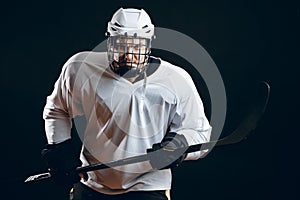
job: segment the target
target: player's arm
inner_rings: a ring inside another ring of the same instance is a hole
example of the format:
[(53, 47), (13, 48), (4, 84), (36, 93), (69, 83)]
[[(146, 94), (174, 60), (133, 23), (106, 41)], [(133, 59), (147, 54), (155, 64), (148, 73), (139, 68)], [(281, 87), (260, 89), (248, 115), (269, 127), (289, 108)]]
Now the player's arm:
[[(181, 83), (175, 89), (176, 93), (178, 96), (178, 102), (175, 109), (176, 110), (170, 124), (169, 129), (160, 143), (153, 144), (151, 149), (146, 152), (150, 153), (156, 151), (157, 153), (150, 154), (150, 162), (153, 168), (158, 169), (162, 169), (176, 167), (184, 160), (194, 160), (200, 158), (208, 150), (205, 150), (187, 154), (184, 151), (185, 147), (192, 145), (204, 143), (210, 141), (211, 127), (205, 115), (202, 101), (190, 76), (181, 69), (180, 77), (175, 80), (176, 81), (181, 80)], [(177, 149), (182, 149), (182, 151), (174, 151)]]
[(66, 140), (71, 138), (71, 129), (72, 125), (70, 113), (68, 109), (68, 104), (69, 96), (67, 88), (65, 83), (64, 70), (63, 70), (55, 84), (51, 95), (47, 97), (46, 104), (44, 108), (43, 114), (43, 118), (45, 122), (45, 129), (47, 140), (49, 144), (55, 144), (60, 143)]
[[(71, 89), (73, 83), (69, 80), (73, 80), (71, 70), (69, 65), (65, 65), (58, 79), (55, 84), (54, 89), (51, 95), (47, 97), (47, 101), (44, 108), (43, 117), (45, 121), (45, 130), (48, 144), (43, 149), (41, 153), (44, 160), (45, 160), (51, 175), (58, 184), (64, 185), (66, 189), (72, 186), (72, 183), (79, 181), (80, 177), (75, 172), (76, 167), (81, 165), (78, 154), (72, 143), (71, 136), (72, 118), (74, 114), (74, 110), (73, 105), (78, 105), (73, 103), (73, 92)], [(77, 107), (76, 110), (80, 110)]]
[[(185, 81), (186, 81), (184, 92), (181, 98), (174, 117), (171, 123), (170, 128), (170, 132), (175, 132), (179, 135), (183, 135), (189, 145), (198, 144), (207, 142), (210, 140), (211, 132), (211, 127), (207, 118), (205, 114), (204, 109), (203, 103), (197, 90), (190, 76), (186, 75)], [(192, 160), (200, 158), (208, 150), (204, 150), (199, 152), (189, 153), (185, 159), (186, 160)]]

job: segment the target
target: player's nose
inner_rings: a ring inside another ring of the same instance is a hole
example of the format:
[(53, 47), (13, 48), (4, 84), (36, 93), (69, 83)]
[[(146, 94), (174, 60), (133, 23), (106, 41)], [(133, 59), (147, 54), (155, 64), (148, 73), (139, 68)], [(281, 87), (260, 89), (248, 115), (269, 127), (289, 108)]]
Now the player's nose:
[(126, 60), (129, 61), (135, 61), (137, 59), (137, 55), (134, 53), (127, 52), (125, 56), (126, 56)]

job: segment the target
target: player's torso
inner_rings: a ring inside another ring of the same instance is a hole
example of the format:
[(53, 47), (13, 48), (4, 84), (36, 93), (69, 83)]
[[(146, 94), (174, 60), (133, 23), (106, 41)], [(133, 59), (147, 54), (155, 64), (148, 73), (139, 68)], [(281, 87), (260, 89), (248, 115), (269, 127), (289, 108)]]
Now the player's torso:
[(130, 155), (145, 153), (146, 149), (150, 147), (154, 143), (161, 141), (176, 111), (178, 105), (179, 97), (176, 91), (176, 84), (182, 84), (173, 80), (174, 77), (170, 77), (162, 65), (152, 74), (146, 78), (133, 83), (115, 74), (107, 69), (107, 63), (105, 63), (106, 54), (102, 53), (92, 53), (87, 56), (85, 61), (81, 63), (75, 78), (75, 88), (74, 93), (81, 102), (87, 121), (87, 127), (85, 133), (85, 140), (88, 144), (89, 150), (98, 155), (97, 157), (111, 159), (112, 154), (106, 156), (101, 153), (103, 149), (110, 149), (111, 152), (117, 152), (116, 155), (123, 157), (127, 157)]

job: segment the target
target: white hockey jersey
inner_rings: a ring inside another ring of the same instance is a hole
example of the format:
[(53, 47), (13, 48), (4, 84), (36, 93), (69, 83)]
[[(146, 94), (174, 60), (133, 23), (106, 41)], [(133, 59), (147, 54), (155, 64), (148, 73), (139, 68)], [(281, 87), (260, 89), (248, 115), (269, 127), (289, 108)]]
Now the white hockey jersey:
[[(51, 94), (47, 99), (43, 115), (45, 122), (45, 127), (48, 143), (59, 143), (71, 137), (70, 131), (72, 126), (71, 119), (77, 116), (84, 116), (86, 123), (83, 138), (83, 146), (80, 157), (84, 166), (96, 163), (103, 163), (138, 155), (145, 154), (147, 149), (151, 148), (152, 144), (160, 142), (168, 130), (185, 136), (190, 145), (209, 141), (211, 128), (204, 112), (202, 101), (190, 76), (182, 69), (160, 59), (160, 64), (156, 71), (145, 78), (133, 83), (111, 71), (108, 65), (106, 52), (82, 52), (73, 56), (66, 62)], [(89, 179), (81, 182), (97, 191), (108, 194), (115, 194), (140, 190), (165, 190), (171, 188), (171, 173), (170, 169), (160, 170), (152, 170), (148, 161), (124, 166), (89, 172)], [(201, 152), (190, 153), (186, 159), (197, 159), (201, 156)]]

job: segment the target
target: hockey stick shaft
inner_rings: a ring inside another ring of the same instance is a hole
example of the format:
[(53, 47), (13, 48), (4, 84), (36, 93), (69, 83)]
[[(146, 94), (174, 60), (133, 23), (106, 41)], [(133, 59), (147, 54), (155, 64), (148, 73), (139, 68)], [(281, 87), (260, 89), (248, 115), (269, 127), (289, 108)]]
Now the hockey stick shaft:
[[(92, 164), (87, 166), (79, 167), (76, 170), (77, 173), (85, 173), (91, 171), (104, 169), (109, 168), (117, 167), (125, 165), (137, 163), (147, 161), (149, 161), (151, 156), (154, 156), (154, 154), (159, 154), (159, 151), (155, 151), (149, 153), (131, 157), (119, 160), (106, 163), (102, 163)], [(176, 151), (181, 152), (189, 153), (201, 150), (209, 149), (209, 148), (214, 146), (215, 145), (217, 141), (215, 142), (211, 142), (200, 144), (194, 145), (187, 147), (177, 149), (173, 152), (176, 154)], [(27, 178), (24, 182), (29, 182), (38, 181), (46, 179), (51, 178), (51, 174), (49, 172), (45, 172), (40, 174), (34, 175)]]
[[(142, 162), (149, 161), (151, 156), (156, 156), (153, 154), (157, 154), (158, 157), (159, 151), (155, 151), (149, 153), (131, 157), (119, 160), (106, 163), (102, 163), (92, 164), (87, 166), (79, 167), (76, 170), (77, 174), (84, 173), (91, 171), (104, 169), (122, 166), (125, 165), (137, 163)], [(223, 145), (218, 145), (218, 141), (213, 141), (211, 142), (194, 145), (188, 146), (190, 147), (185, 147), (174, 150), (174, 154), (178, 154), (175, 152), (181, 152), (190, 153), (202, 150), (208, 150), (212, 148), (214, 147), (212, 146), (219, 146)], [(39, 181), (45, 179), (51, 178), (51, 173), (47, 172), (28, 177), (24, 182), (28, 182)]]

